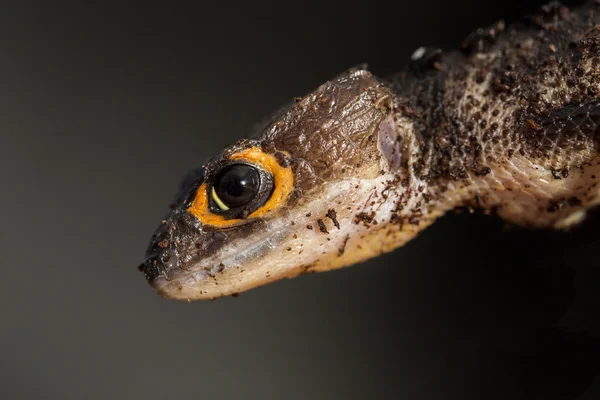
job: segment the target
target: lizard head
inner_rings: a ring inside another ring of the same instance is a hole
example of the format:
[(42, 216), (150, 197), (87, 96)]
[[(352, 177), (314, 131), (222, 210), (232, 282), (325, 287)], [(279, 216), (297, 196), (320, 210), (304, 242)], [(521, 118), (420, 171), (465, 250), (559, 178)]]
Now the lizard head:
[(163, 297), (187, 300), (219, 297), (234, 294), (286, 277), (292, 277), (302, 273), (329, 270), (357, 262), (383, 252), (376, 233), (369, 235), (360, 232), (375, 222), (365, 211), (377, 185), (382, 183), (382, 170), (385, 164), (378, 139), (381, 124), (391, 114), (391, 95), (389, 89), (364, 69), (353, 69), (331, 80), (271, 118), (261, 131), (257, 139), (243, 140), (226, 149), (186, 177), (170, 213), (162, 222), (151, 240), (142, 268), (148, 281)]

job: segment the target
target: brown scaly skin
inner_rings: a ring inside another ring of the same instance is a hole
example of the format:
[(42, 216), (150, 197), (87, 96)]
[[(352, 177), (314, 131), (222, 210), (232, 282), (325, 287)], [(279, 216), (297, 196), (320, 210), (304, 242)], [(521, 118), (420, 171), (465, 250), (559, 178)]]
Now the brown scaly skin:
[[(593, 203), (597, 196), (593, 179), (600, 134), (597, 129), (600, 118), (600, 25), (600, 5), (594, 1), (572, 12), (557, 2), (547, 5), (521, 23), (507, 28), (501, 22), (473, 34), (464, 42), (462, 51), (443, 54), (428, 50), (418, 62), (420, 68), (413, 68), (392, 78), (392, 87), (395, 94), (397, 115), (412, 125), (411, 134), (417, 142), (417, 151), (405, 155), (411, 162), (415, 175), (438, 186), (448, 182), (465, 181), (465, 186), (473, 186), (467, 195), (475, 200), (474, 205), (486, 208), (497, 208), (499, 214), (519, 224), (538, 226), (550, 225), (569, 213), (568, 206)], [(500, 175), (497, 186), (507, 190), (518, 190), (531, 194), (530, 204), (517, 196), (490, 193), (485, 187), (494, 179), (482, 179), (491, 172)], [(523, 204), (528, 213), (505, 210), (513, 200)], [(535, 164), (536, 179), (530, 179), (534, 171), (526, 171), (524, 163)], [(516, 167), (522, 172), (527, 172), (528, 177), (515, 176), (511, 171)], [(567, 181), (545, 184), (538, 179)]]
[[(595, 205), (600, 197), (595, 176), (600, 177), (599, 139), (600, 107), (600, 27), (600, 4), (592, 2), (572, 12), (557, 3), (549, 4), (521, 23), (507, 28), (501, 22), (471, 35), (459, 51), (445, 53), (432, 49), (419, 49), (405, 70), (387, 79), (376, 78), (363, 68), (353, 69), (335, 78), (273, 117), (256, 140), (244, 140), (219, 154), (200, 169), (191, 173), (183, 185), (175, 206), (154, 235), (142, 268), (151, 285), (163, 296), (179, 299), (213, 298), (236, 293), (286, 277), (347, 266), (401, 246), (445, 212), (460, 206), (475, 206), (519, 225), (543, 228), (568, 227), (584, 218), (586, 210)], [(190, 212), (209, 195), (211, 180), (232, 157), (251, 148), (277, 159), (278, 168), (292, 170), (293, 190), (281, 203), (256, 217), (250, 217), (232, 225), (213, 226), (203, 214)]]

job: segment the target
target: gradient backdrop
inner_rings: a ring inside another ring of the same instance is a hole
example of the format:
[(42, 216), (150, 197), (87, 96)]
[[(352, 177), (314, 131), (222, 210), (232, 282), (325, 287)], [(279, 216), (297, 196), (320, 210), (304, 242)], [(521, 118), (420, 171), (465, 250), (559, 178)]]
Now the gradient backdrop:
[(16, 5), (3, 2), (0, 17), (0, 127), (1, 215), (0, 258), (3, 286), (0, 296), (0, 398), (5, 399), (434, 399), (522, 399), (526, 393), (544, 399), (571, 399), (587, 390), (585, 398), (594, 399), (600, 380), (592, 380), (600, 368), (600, 304), (597, 218), (573, 235), (506, 230), (501, 221), (477, 215), (448, 215), (403, 249), (348, 269), (289, 280), (215, 302), (181, 303), (159, 299), (136, 268), (184, 173), (250, 131), (251, 126), (281, 104), (308, 91), (350, 66), (366, 61), (378, 76), (399, 70), (416, 48), (423, 45), (455, 49), (469, 32), (503, 17), (508, 21), (535, 9), (542, 1), (505, 1), (501, 2), (424, 0), (408, 2), (348, 1), (336, 3), (317, 1), (210, 3), (205, 7), (175, 7), (168, 1), (156, 6), (80, 2), (65, 7), (52, 2)]

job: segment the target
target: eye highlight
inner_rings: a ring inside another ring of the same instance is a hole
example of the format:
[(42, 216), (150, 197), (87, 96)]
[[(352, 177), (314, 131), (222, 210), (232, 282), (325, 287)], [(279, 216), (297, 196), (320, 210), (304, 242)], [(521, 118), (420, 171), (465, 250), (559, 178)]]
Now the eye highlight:
[(221, 210), (225, 211), (229, 210), (229, 208), (218, 196), (218, 195), (215, 190), (214, 185), (211, 190), (211, 195), (213, 200), (214, 200)]
[(269, 212), (275, 210), (285, 202), (292, 191), (294, 184), (293, 173), (290, 165), (281, 165), (275, 156), (264, 152), (257, 146), (231, 155), (228, 161), (221, 166), (219, 170), (210, 174), (205, 182), (198, 187), (195, 197), (187, 211), (194, 215), (205, 225), (217, 227), (226, 227), (238, 224), (247, 219), (265, 216)]

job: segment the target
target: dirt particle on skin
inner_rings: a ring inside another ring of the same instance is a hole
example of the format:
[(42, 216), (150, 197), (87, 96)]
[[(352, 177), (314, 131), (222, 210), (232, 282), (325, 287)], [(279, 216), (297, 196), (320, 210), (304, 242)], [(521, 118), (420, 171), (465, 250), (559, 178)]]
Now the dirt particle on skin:
[(316, 264), (308, 264), (310, 265), (306, 265), (299, 267), (302, 269), (302, 273), (309, 273), (314, 272), (310, 269)]
[(167, 239), (165, 239), (163, 240), (158, 242), (157, 245), (158, 247), (163, 248), (163, 249), (167, 247), (169, 243)]
[(298, 238), (297, 234), (293, 234), (293, 238), (296, 239)]
[(313, 230), (313, 226), (311, 225), (307, 225), (307, 229), (312, 230)]
[(492, 172), (490, 167), (483, 167), (478, 173), (479, 176), (484, 176)]
[(527, 122), (527, 124), (530, 129), (535, 131), (538, 132), (542, 130), (542, 126), (536, 122), (532, 119), (528, 119)]
[(362, 212), (355, 215), (354, 224), (358, 224), (362, 222), (365, 226), (368, 226), (373, 222), (374, 218), (374, 213), (368, 214), (364, 212)]
[(318, 218), (317, 223), (319, 227), (319, 230), (323, 233), (329, 234), (327, 233), (329, 233), (323, 220)]
[(347, 235), (344, 240), (341, 247), (338, 250), (338, 257), (340, 257), (344, 254), (347, 243), (350, 237), (351, 236)]
[(568, 168), (564, 168), (561, 172), (561, 174), (563, 178), (567, 178), (569, 176), (569, 172)]
[(340, 229), (340, 225), (337, 219), (337, 214), (335, 210), (333, 209), (329, 209), (326, 215), (327, 218), (331, 219), (337, 229)]
[(312, 213), (310, 212), (306, 214), (306, 217), (309, 218), (312, 216)]
[(403, 221), (401, 217), (397, 214), (392, 214), (391, 219), (390, 217), (390, 221), (392, 224), (399, 225), (403, 225)]
[(419, 225), (420, 221), (419, 216), (412, 216), (408, 219), (408, 223), (412, 225)]

